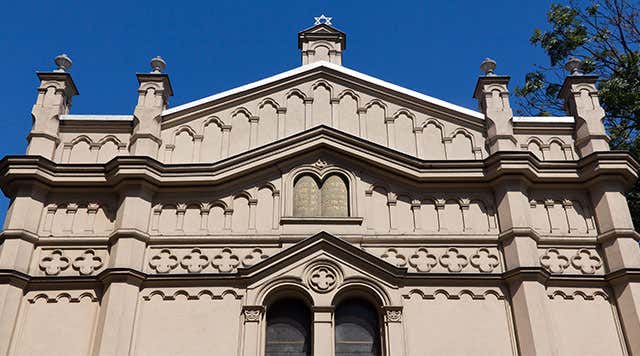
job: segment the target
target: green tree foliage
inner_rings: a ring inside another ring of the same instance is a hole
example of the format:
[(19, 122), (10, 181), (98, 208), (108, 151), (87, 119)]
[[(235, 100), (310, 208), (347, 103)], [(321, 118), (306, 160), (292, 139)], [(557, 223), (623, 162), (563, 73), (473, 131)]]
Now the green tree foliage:
[[(605, 125), (609, 133), (611, 149), (631, 151), (636, 157), (640, 157), (640, 32), (638, 25), (640, 6), (639, 0), (594, 0), (586, 1), (570, 0), (565, 3), (553, 3), (547, 14), (547, 25), (545, 29), (535, 29), (530, 39), (531, 43), (542, 48), (550, 59), (550, 66), (537, 66), (536, 71), (526, 74), (524, 86), (515, 89), (518, 100), (518, 112), (531, 115), (556, 115), (564, 111), (562, 101), (557, 98), (564, 76), (563, 65), (571, 55), (583, 60), (582, 71), (599, 75), (600, 102), (606, 112)], [(640, 229), (640, 181), (628, 195), (629, 202), (636, 229)]]

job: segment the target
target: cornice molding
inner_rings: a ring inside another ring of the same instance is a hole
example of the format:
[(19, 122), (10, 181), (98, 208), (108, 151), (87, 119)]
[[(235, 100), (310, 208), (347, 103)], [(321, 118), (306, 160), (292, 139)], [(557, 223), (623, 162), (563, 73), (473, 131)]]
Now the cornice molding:
[(590, 185), (601, 180), (618, 180), (628, 187), (635, 183), (640, 167), (638, 160), (628, 153), (620, 151), (597, 152), (575, 161), (541, 161), (529, 152), (517, 151), (504, 151), (495, 153), (484, 160), (427, 161), (378, 145), (326, 126), (318, 126), (292, 136), (214, 163), (199, 163), (180, 165), (167, 165), (149, 157), (135, 156), (119, 156), (105, 164), (58, 164), (39, 156), (7, 156), (0, 160), (0, 185), (5, 193), (10, 196), (10, 187), (14, 182), (27, 180), (40, 182), (50, 187), (76, 187), (113, 188), (128, 181), (141, 181), (156, 188), (175, 187), (213, 186), (254, 172), (258, 169), (266, 168), (311, 152), (326, 151), (330, 154), (343, 155), (345, 159), (377, 168), (418, 183), (490, 183), (506, 177), (524, 180), (527, 184), (546, 183)]

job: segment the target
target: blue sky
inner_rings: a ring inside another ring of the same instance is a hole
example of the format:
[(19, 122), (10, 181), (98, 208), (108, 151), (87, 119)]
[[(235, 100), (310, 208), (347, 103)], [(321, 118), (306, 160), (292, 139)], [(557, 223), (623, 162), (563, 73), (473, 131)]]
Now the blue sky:
[[(534, 28), (544, 26), (546, 12), (552, 2), (547, 0), (525, 1), (466, 1), (458, 0), (436, 1), (219, 1), (56, 1), (6, 1), (0, 14), (0, 57), (4, 85), (0, 87), (2, 112), (0, 156), (24, 153), (31, 122), (30, 111), (35, 99), (38, 82), (34, 72), (54, 69), (53, 59), (58, 53), (66, 52), (74, 61), (71, 72), (81, 94), (74, 98), (71, 114), (105, 113), (110, 114), (131, 114), (136, 101), (136, 72), (149, 72), (149, 58), (159, 55), (165, 58), (175, 94), (169, 105), (175, 106), (300, 66), (300, 59), (296, 39), (297, 32), (313, 25), (313, 17), (323, 13), (332, 17), (334, 26), (347, 33), (347, 49), (342, 60), (345, 66), (396, 84), (476, 110), (472, 95), (482, 58), (490, 56), (498, 62), (496, 73), (512, 76), (511, 89), (523, 82), (524, 74), (536, 64), (547, 64), (548, 60), (540, 49), (530, 45), (528, 40)], [(4, 216), (9, 201), (0, 197), (0, 216)]]

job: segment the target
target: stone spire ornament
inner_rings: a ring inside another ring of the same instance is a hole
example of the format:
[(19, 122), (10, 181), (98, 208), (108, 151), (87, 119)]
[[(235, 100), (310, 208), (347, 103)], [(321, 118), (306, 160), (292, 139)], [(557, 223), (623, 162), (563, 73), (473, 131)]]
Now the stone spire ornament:
[(575, 57), (571, 56), (565, 65), (565, 69), (570, 72), (570, 75), (573, 76), (581, 75), (583, 74), (581, 70), (582, 64), (583, 66), (583, 61)]
[(55, 57), (54, 61), (58, 68), (53, 71), (56, 72), (65, 72), (70, 68), (71, 68), (73, 62), (72, 61), (67, 55), (63, 53)]
[(323, 14), (322, 15), (318, 17), (314, 17), (315, 21), (314, 26), (317, 25), (324, 24), (328, 25), (332, 25), (332, 21), (331, 23), (332, 17), (328, 17)]
[(160, 74), (166, 67), (166, 62), (159, 56), (155, 56), (157, 57), (152, 58), (150, 62), (151, 67), (152, 69), (151, 73), (158, 74)]
[(496, 65), (496, 61), (492, 59), (487, 57), (482, 62), (480, 66), (481, 71), (486, 74), (484, 75), (487, 76), (495, 76), (494, 69), (495, 71)]

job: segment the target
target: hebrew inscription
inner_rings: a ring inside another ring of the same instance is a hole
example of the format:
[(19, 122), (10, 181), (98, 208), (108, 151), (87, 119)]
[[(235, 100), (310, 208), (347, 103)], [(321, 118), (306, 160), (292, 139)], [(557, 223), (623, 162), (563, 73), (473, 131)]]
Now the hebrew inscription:
[(332, 175), (323, 180), (320, 184), (311, 176), (305, 175), (298, 179), (294, 186), (293, 209), (293, 215), (301, 217), (317, 217), (321, 216), (330, 217), (344, 217), (348, 216), (348, 194), (347, 187), (343, 179), (336, 175)]
[(321, 216), (321, 199), (320, 190), (315, 180), (310, 176), (304, 176), (299, 178), (294, 187), (293, 208), (293, 212), (294, 216), (307, 217)]
[(335, 175), (330, 176), (323, 182), (321, 190), (321, 199), (322, 205), (321, 210), (322, 216), (340, 217), (344, 217), (348, 216), (347, 188), (343, 180), (339, 177)]

